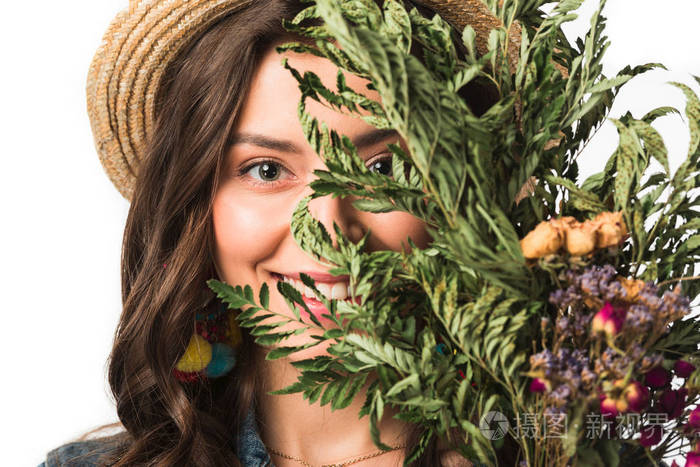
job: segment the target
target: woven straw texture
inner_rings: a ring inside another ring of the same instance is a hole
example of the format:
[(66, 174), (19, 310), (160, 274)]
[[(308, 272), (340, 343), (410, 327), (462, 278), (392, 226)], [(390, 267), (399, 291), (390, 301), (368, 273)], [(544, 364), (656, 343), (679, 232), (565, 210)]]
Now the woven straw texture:
[[(256, 0), (131, 0), (128, 8), (117, 15), (108, 28), (90, 66), (87, 82), (87, 96), (88, 112), (97, 151), (109, 178), (126, 199), (131, 200), (135, 181), (155, 119), (155, 102), (161, 78), (169, 62), (197, 36), (220, 18), (248, 5)], [(502, 25), (481, 0), (421, 0), (420, 2), (440, 13), (443, 17), (461, 30), (467, 23), (477, 32), (477, 48), (480, 53), (486, 52), (488, 36), (491, 30)], [(517, 61), (519, 45), (515, 39), (508, 47), (512, 64)], [(519, 31), (511, 36), (519, 37)]]

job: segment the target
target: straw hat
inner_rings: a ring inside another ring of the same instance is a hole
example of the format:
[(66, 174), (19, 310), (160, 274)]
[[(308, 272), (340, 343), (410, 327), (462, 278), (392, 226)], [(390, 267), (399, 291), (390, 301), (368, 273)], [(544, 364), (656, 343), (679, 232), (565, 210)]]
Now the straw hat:
[[(98, 154), (110, 179), (126, 199), (131, 200), (135, 180), (155, 118), (155, 99), (162, 76), (170, 61), (188, 45), (190, 41), (219, 19), (250, 4), (256, 0), (130, 0), (129, 8), (118, 14), (109, 27), (90, 67), (87, 82), (88, 112)], [(480, 53), (486, 52), (489, 32), (502, 24), (481, 0), (421, 0), (416, 2), (431, 8), (461, 30), (468, 23), (477, 32), (477, 48)], [(513, 39), (508, 55), (517, 58), (519, 46), (517, 39)], [(510, 37), (520, 37), (518, 32)]]

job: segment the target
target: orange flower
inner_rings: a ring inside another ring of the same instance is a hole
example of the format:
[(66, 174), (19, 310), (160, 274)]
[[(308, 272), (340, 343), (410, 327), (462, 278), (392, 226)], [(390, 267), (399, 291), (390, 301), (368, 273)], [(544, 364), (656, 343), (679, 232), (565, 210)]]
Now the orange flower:
[(519, 242), (524, 256), (528, 259), (533, 259), (557, 252), (563, 246), (565, 239), (565, 230), (552, 222), (542, 221)]
[(583, 223), (578, 223), (567, 230), (566, 245), (567, 251), (573, 256), (581, 256), (589, 254), (593, 252), (596, 245), (597, 235), (596, 226), (588, 222)]
[(597, 228), (598, 235), (596, 245), (597, 248), (604, 248), (619, 245), (624, 239), (628, 232), (621, 210), (617, 212), (603, 212), (598, 214), (592, 222)]
[(629, 279), (618, 275), (617, 279), (626, 291), (628, 301), (635, 301), (639, 293), (645, 285), (645, 281)]
[(549, 222), (555, 226), (563, 229), (567, 229), (576, 225), (580, 223), (572, 216), (564, 216), (566, 217), (556, 218), (550, 219)]
[(520, 241), (521, 248), (526, 259), (534, 259), (558, 252), (563, 246), (573, 256), (583, 256), (591, 253), (597, 248), (605, 248), (611, 246), (619, 245), (628, 233), (627, 229), (622, 216), (622, 212), (602, 212), (595, 219), (581, 223), (571, 216), (542, 221)]

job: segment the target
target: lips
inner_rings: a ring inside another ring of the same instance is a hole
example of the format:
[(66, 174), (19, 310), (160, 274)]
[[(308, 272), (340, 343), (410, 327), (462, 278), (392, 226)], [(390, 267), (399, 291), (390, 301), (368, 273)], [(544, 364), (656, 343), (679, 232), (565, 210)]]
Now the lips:
[(312, 278), (316, 282), (333, 283), (341, 281), (348, 282), (350, 277), (347, 275), (342, 275), (336, 276), (329, 273), (318, 272), (312, 271), (299, 271), (301, 272), (277, 273), (273, 273), (273, 275), (280, 276), (285, 276), (289, 278), (297, 280), (301, 280), (300, 276), (302, 273)]
[[(332, 299), (345, 300), (348, 296), (348, 285), (347, 281), (337, 280), (333, 282), (316, 282), (315, 286), (323, 296)], [(277, 279), (288, 283), (301, 292), (306, 298), (315, 298), (315, 294), (311, 287), (307, 286), (300, 280), (291, 278), (287, 276), (280, 275)]]
[[(288, 283), (302, 293), (302, 298), (309, 310), (321, 323), (329, 324), (334, 322), (330, 318), (330, 312), (322, 302), (316, 298), (312, 289), (304, 284), (301, 280), (277, 273), (271, 274), (277, 279)], [(352, 300), (356, 303), (360, 304), (360, 297), (356, 297), (352, 298), (348, 297), (348, 284), (343, 278), (349, 276), (339, 276), (316, 274), (316, 276), (325, 279), (331, 279), (331, 281), (321, 282), (314, 278), (312, 274), (307, 274), (315, 280), (315, 285), (321, 294), (327, 298), (348, 301)], [(299, 310), (303, 319), (308, 319), (308, 313), (301, 306), (297, 304)]]

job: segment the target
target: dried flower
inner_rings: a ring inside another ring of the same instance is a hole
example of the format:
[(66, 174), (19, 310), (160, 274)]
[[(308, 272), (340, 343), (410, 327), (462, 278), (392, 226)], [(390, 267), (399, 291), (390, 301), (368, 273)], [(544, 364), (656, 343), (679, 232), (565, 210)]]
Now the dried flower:
[(685, 467), (700, 467), (700, 453), (694, 452), (689, 452), (686, 457), (686, 462)]
[(558, 408), (562, 408), (566, 406), (570, 398), (571, 394), (571, 390), (568, 384), (561, 384), (549, 394), (549, 400), (551, 404)]
[(681, 388), (675, 390), (669, 389), (665, 390), (661, 395), (659, 399), (658, 405), (669, 417), (669, 419), (675, 419), (681, 415), (685, 406), (687, 394), (687, 388)]
[(626, 308), (622, 307), (615, 307), (607, 301), (602, 308), (597, 312), (592, 321), (592, 330), (595, 334), (604, 333), (610, 337), (617, 335), (620, 331), (626, 315)]
[(578, 224), (578, 223), (569, 228), (566, 232), (566, 250), (573, 256), (581, 256), (589, 254), (593, 252), (596, 246), (597, 234), (596, 225), (589, 223)]
[(617, 212), (603, 212), (598, 214), (592, 222), (596, 225), (598, 231), (596, 246), (598, 248), (604, 248), (619, 245), (624, 239), (628, 233), (626, 225), (621, 211)]
[(617, 401), (618, 401), (603, 394), (600, 399), (600, 412), (602, 416), (609, 418), (615, 418), (619, 413)]
[(640, 429), (641, 437), (639, 441), (642, 446), (649, 447), (656, 445), (660, 442), (663, 434), (663, 427), (660, 425), (648, 425)]
[(625, 322), (627, 326), (629, 326), (634, 334), (643, 335), (648, 334), (652, 329), (656, 320), (651, 310), (643, 304), (635, 303), (628, 308)]
[(614, 281), (617, 274), (613, 266), (609, 265), (604, 266), (593, 266), (587, 269), (581, 274), (575, 274), (572, 272), (568, 275), (567, 279), (587, 294), (594, 296), (605, 296), (609, 295), (607, 290)]
[(683, 378), (687, 378), (695, 371), (696, 367), (690, 363), (686, 361), (682, 360), (678, 360), (674, 366), (674, 372), (676, 376)]
[(622, 395), (628, 403), (628, 409), (633, 412), (641, 412), (647, 405), (649, 401), (649, 389), (637, 381), (633, 381), (625, 387)]
[(551, 389), (551, 385), (548, 380), (538, 378), (534, 378), (531, 382), (529, 388), (531, 392), (536, 393), (542, 393)]
[(671, 374), (666, 369), (661, 366), (658, 366), (651, 369), (645, 376), (645, 384), (652, 388), (661, 388), (667, 385), (671, 380)]
[(565, 233), (564, 229), (550, 222), (542, 221), (520, 241), (521, 248), (523, 252), (524, 257), (528, 259), (534, 259), (555, 253), (563, 246), (565, 239)]
[(639, 372), (643, 374), (649, 371), (651, 368), (662, 365), (663, 361), (663, 356), (656, 354), (648, 354), (643, 357), (639, 368)]
[(679, 319), (690, 313), (690, 299), (686, 296), (682, 295), (679, 287), (678, 287), (672, 291), (665, 291), (660, 299), (657, 295), (646, 297), (651, 303), (650, 306), (657, 310), (660, 317), (668, 323)]
[(641, 280), (628, 279), (622, 276), (618, 276), (617, 279), (618, 281), (626, 291), (626, 299), (629, 301), (635, 301), (640, 291), (645, 287), (646, 283)]
[(688, 425), (692, 427), (692, 428), (696, 430), (700, 429), (700, 407), (696, 407), (693, 411), (691, 411), (688, 417)]
[[(631, 362), (629, 356), (625, 355), (621, 355), (615, 352), (611, 348), (606, 348), (597, 360), (595, 360), (595, 371), (601, 375), (610, 374), (616, 379), (623, 380), (629, 368)], [(619, 388), (621, 391), (622, 387)]]
[(597, 375), (589, 369), (588, 368), (584, 368), (581, 372), (581, 381), (584, 385), (585, 386), (591, 386), (595, 383), (597, 379)]

